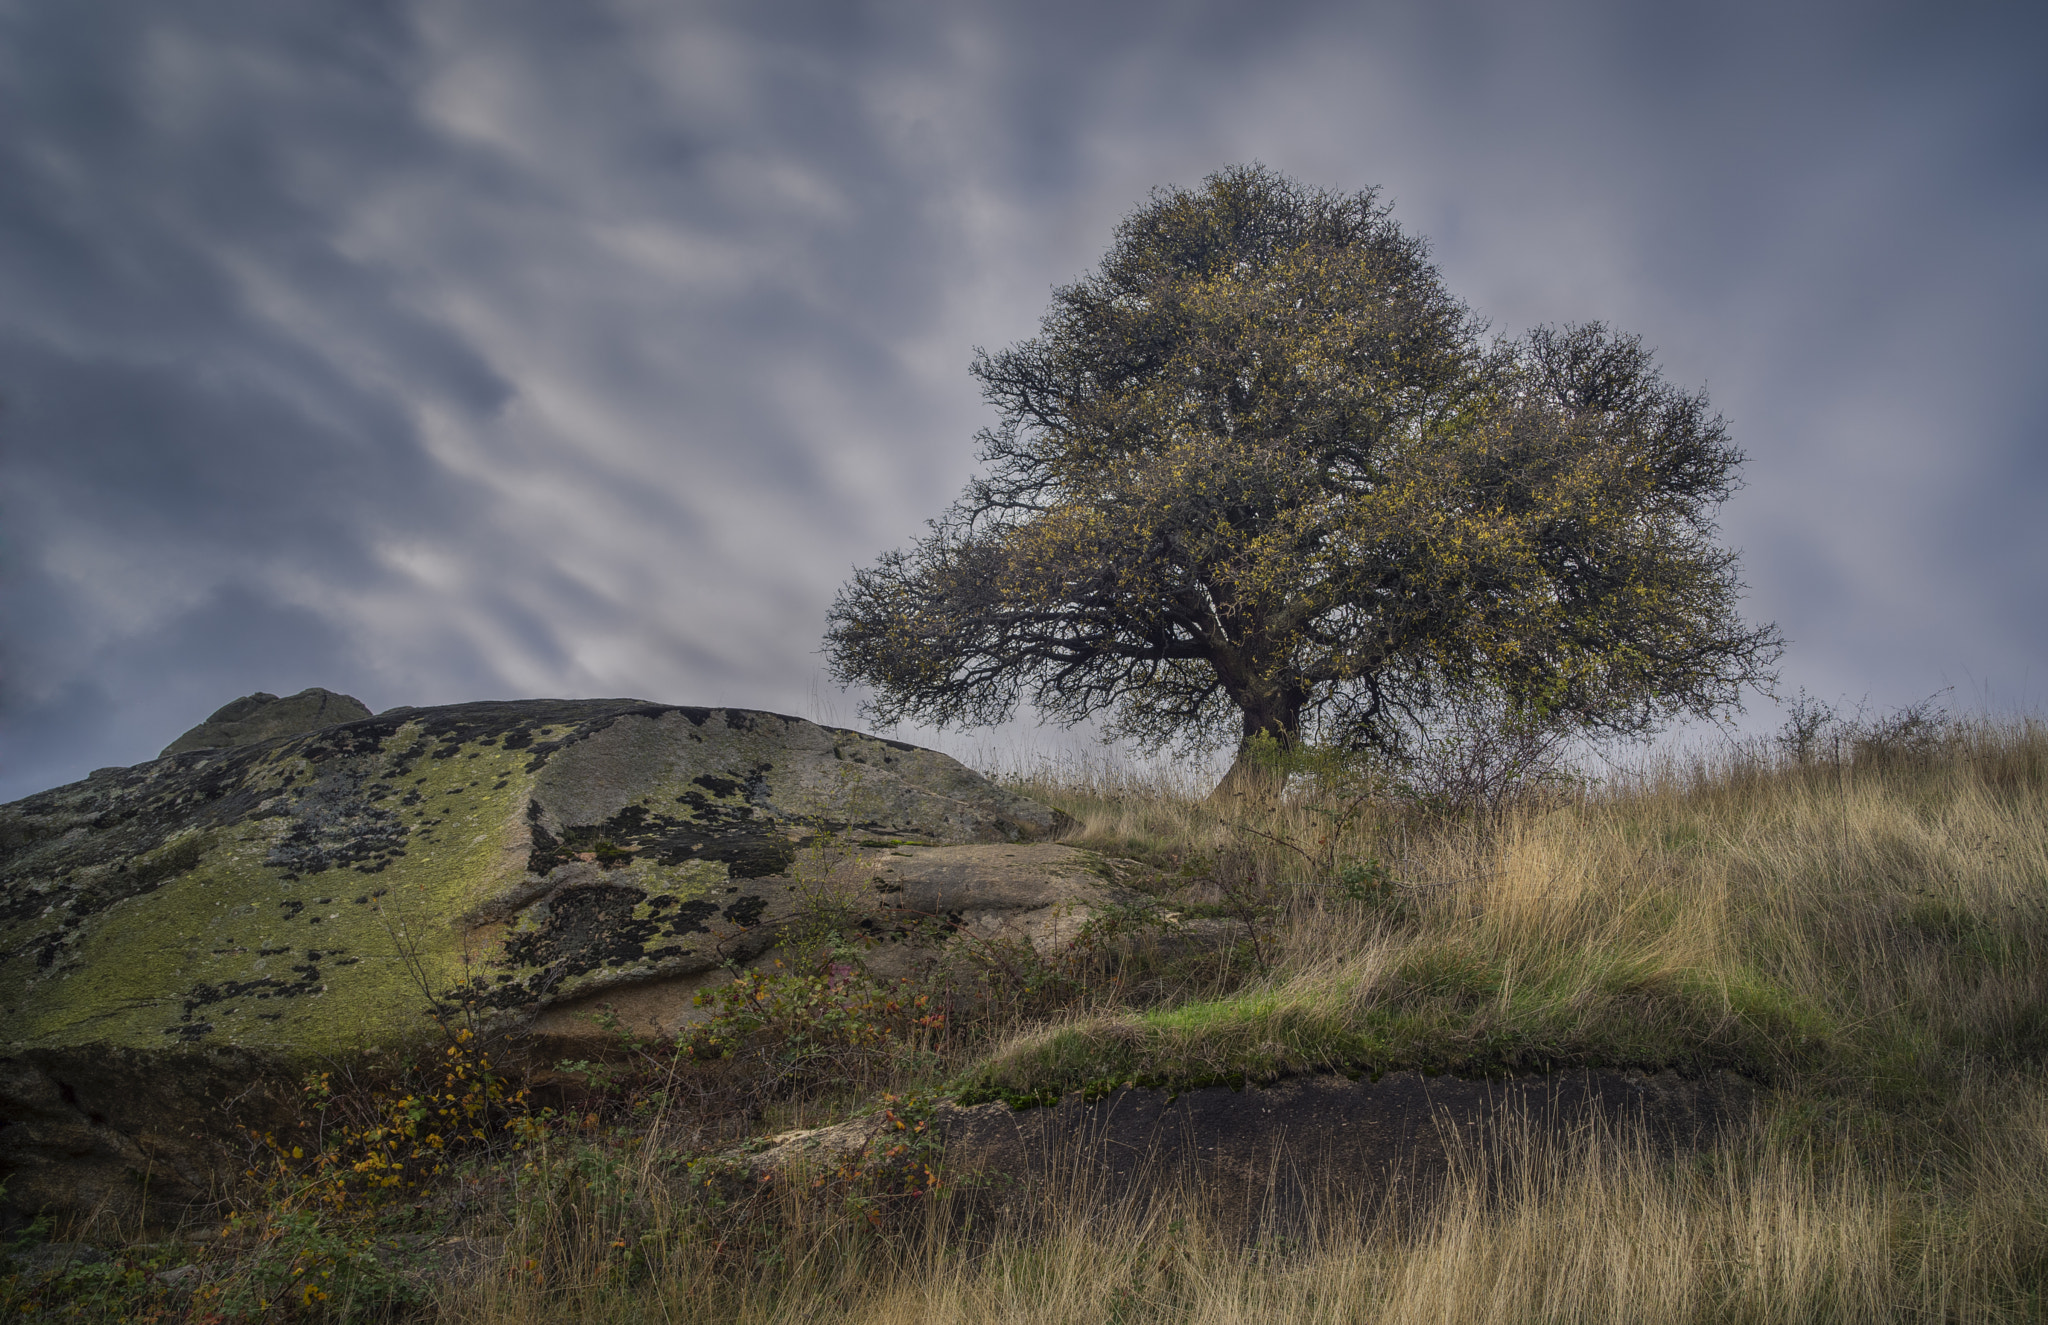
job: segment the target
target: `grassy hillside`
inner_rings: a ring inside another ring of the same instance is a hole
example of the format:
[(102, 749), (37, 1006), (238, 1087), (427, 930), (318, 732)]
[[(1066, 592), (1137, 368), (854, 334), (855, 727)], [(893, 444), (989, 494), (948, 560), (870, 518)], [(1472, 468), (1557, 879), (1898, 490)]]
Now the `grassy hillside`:
[(2048, 732), (2028, 726), (1956, 726), (1906, 749), (1868, 748), (1860, 761), (1666, 767), (1606, 793), (1556, 797), (1491, 817), (1425, 818), (1398, 805), (1371, 807), (1332, 827), (1332, 807), (1304, 798), (1212, 816), (1202, 804), (1041, 786), (1033, 789), (1080, 819), (1079, 840), (1103, 848), (1236, 863), (1247, 899), (1278, 904), (1263, 971), (1226, 995), (1075, 1017), (1005, 1042), (963, 1077), (969, 1092), (1028, 1096), (1123, 1079), (1173, 1084), (1310, 1070), (1524, 1072), (1572, 1065), (1727, 1070), (1800, 1092), (1865, 1121), (1936, 1117), (1970, 1078), (2048, 1056)]
[[(304, 1311), (495, 1321), (1709, 1321), (2034, 1320), (2048, 1312), (2048, 726), (1988, 721), (1879, 725), (1828, 745), (1653, 770), (1600, 787), (1552, 788), (1479, 812), (1324, 777), (1263, 803), (1210, 804), (1187, 787), (1080, 770), (1011, 780), (1076, 818), (1073, 843), (1135, 861), (1168, 910), (1233, 939), (1221, 951), (1111, 943), (1064, 967), (986, 963), (981, 998), (946, 1021), (878, 1013), (836, 1041), (809, 1026), (803, 1056), (791, 1053), (792, 1021), (754, 1020), (750, 1052), (704, 1062), (644, 1046), (639, 1069), (586, 1067), (587, 1092), (514, 1149), (482, 1150), (410, 1202), (324, 1216), (327, 1232), (370, 1238), (402, 1227), (485, 1239), (498, 1268), (476, 1280), (410, 1290), (346, 1255), (325, 1261), (337, 1290)], [(1625, 1135), (1511, 1130), (1464, 1143), (1449, 1200), (1396, 1218), (1361, 1221), (1339, 1191), (1313, 1234), (1248, 1244), (1192, 1190), (1118, 1219), (1057, 1192), (1039, 1193), (1035, 1216), (989, 1231), (950, 1218), (947, 1192), (895, 1182), (707, 1198), (683, 1162), (750, 1132), (828, 1121), (889, 1096), (905, 1120), (932, 1095), (1029, 1103), (1132, 1081), (1179, 1087), (1313, 1070), (1523, 1072), (1587, 1065), (1736, 1071), (1761, 1084), (1759, 1116), (1708, 1153), (1673, 1160)], [(63, 1311), (62, 1295), (18, 1277), (1, 1307)], [(194, 1309), (188, 1297), (144, 1286), (142, 1296), (172, 1312)], [(267, 1229), (299, 1216), (273, 1182)], [(787, 1006), (813, 1010), (794, 954)], [(858, 955), (821, 929), (811, 955)]]

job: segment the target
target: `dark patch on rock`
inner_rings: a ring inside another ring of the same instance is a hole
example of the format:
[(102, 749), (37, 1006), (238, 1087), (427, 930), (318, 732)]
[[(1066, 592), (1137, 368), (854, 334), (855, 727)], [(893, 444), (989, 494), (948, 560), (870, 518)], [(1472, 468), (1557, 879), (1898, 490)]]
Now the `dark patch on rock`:
[(0, 928), (42, 916), (52, 907), (74, 916), (94, 915), (120, 901), (146, 893), (195, 865), (173, 839), (260, 817), (267, 792), (247, 785), (249, 770), (264, 757), (260, 746), (241, 749), (174, 756), (114, 778), (92, 779), (0, 807)]
[[(209, 835), (201, 833), (179, 838), (156, 850), (114, 865), (111, 872), (102, 873), (90, 884), (77, 889), (68, 900), (69, 916), (60, 924), (67, 929), (123, 900), (147, 894), (199, 864), (210, 843)], [(0, 904), (0, 921), (20, 917), (8, 914), (5, 904)], [(31, 902), (27, 896), (16, 899), (17, 905)]]
[(361, 770), (337, 767), (325, 770), (313, 782), (292, 792), (288, 813), (294, 822), (288, 832), (273, 845), (264, 863), (299, 875), (318, 874), (330, 868), (353, 866), (368, 873), (381, 869), (393, 855), (401, 856), (410, 831), (396, 812), (379, 807), (362, 786), (365, 775)]
[(274, 998), (287, 999), (321, 992), (324, 988), (317, 953), (308, 950), (306, 962), (289, 967), (294, 978), (263, 977), (242, 981), (226, 981), (219, 984), (198, 982), (184, 996), (181, 1026), (168, 1029), (166, 1034), (176, 1032), (190, 1039), (213, 1030), (211, 1023), (195, 1023), (195, 1014), (202, 1009), (245, 998), (263, 1001)]
[(573, 859), (573, 853), (562, 848), (559, 842), (542, 824), (542, 810), (537, 802), (529, 800), (526, 815), (528, 821), (531, 847), (526, 866), (529, 873), (544, 877), (557, 867)]
[(565, 827), (558, 842), (538, 824), (538, 805), (529, 806), (535, 846), (528, 868), (537, 875), (585, 854), (619, 860), (641, 855), (668, 866), (698, 860), (726, 863), (735, 878), (749, 878), (783, 874), (796, 860), (797, 846), (780, 826), (757, 816), (757, 806), (741, 798), (749, 784), (715, 777), (698, 777), (699, 785), (717, 784), (716, 799), (694, 790), (677, 798), (689, 811), (687, 818), (661, 813), (641, 804), (628, 805), (600, 824)]
[(647, 941), (658, 936), (666, 926), (654, 919), (636, 920), (634, 913), (646, 896), (640, 889), (606, 886), (575, 889), (549, 899), (547, 919), (535, 930), (510, 936), (504, 946), (504, 960), (510, 965), (546, 967), (559, 978), (645, 955)]
[[(538, 701), (546, 704), (581, 707), (582, 712), (564, 718), (575, 723), (571, 730), (553, 739), (528, 745), (532, 758), (524, 770), (531, 773), (540, 771), (554, 753), (579, 743), (607, 729), (622, 718), (633, 716), (656, 718), (668, 712), (681, 712), (696, 726), (702, 726), (713, 710), (680, 708), (636, 701)], [(561, 719), (554, 719), (539, 725), (560, 725)]]
[(719, 914), (718, 904), (702, 899), (697, 899), (682, 904), (668, 923), (668, 932), (677, 938), (690, 933), (709, 933), (708, 921)]
[(708, 922), (720, 914), (719, 905), (699, 898), (682, 903), (672, 896), (650, 900), (643, 889), (622, 885), (577, 882), (557, 889), (533, 910), (543, 915), (538, 925), (508, 935), (492, 965), (512, 969), (487, 982), (475, 982), (463, 993), (490, 1007), (512, 1007), (544, 999), (563, 981), (592, 972), (681, 955), (680, 939), (710, 931)]
[(741, 898), (723, 909), (723, 917), (730, 922), (741, 927), (750, 927), (758, 923), (767, 908), (768, 902), (766, 898), (758, 895), (750, 895)]

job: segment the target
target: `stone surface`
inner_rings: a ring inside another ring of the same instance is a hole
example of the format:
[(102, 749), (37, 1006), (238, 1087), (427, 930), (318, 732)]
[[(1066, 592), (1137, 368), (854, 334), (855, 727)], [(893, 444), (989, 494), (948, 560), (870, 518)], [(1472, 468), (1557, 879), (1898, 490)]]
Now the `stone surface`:
[(1026, 945), (1046, 957), (1074, 942), (1087, 928), (1115, 911), (1152, 911), (1151, 898), (1116, 881), (1107, 863), (1098, 855), (1053, 843), (1022, 843), (1004, 846), (904, 847), (863, 856), (837, 869), (831, 877), (861, 895), (886, 921), (934, 923), (956, 943), (1002, 943)]
[(165, 756), (204, 749), (244, 746), (281, 737), (300, 734), (372, 717), (370, 709), (354, 697), (314, 687), (285, 698), (261, 692), (237, 699), (217, 710), (204, 722), (187, 731), (160, 753)]
[[(790, 914), (808, 904), (838, 916), (869, 974), (880, 980), (943, 978), (969, 968), (975, 957), (994, 958), (993, 948), (1012, 944), (1049, 960), (1080, 943), (1104, 954), (1146, 950), (1170, 955), (1227, 945), (1236, 938), (1232, 926), (1205, 920), (1183, 921), (1146, 893), (1119, 879), (1144, 867), (1049, 841), (935, 846), (903, 841), (883, 846), (844, 845), (807, 855), (795, 871), (798, 885), (774, 900), (746, 941), (727, 947), (742, 969), (782, 961), (785, 953), (768, 946)], [(586, 1053), (567, 1042), (588, 1035), (599, 1010), (624, 1029), (649, 1038), (671, 1037), (710, 1013), (692, 1004), (694, 992), (730, 975), (722, 966), (663, 982), (630, 987), (612, 986), (552, 1005), (535, 1018), (529, 1033), (555, 1057)]]
[(667, 986), (667, 996), (773, 944), (777, 925), (848, 851), (1030, 841), (1063, 826), (1057, 813), (999, 788), (939, 753), (769, 713), (596, 700), (483, 703), (391, 712), (311, 733), (173, 755), (0, 806), (0, 1170), (12, 1208), (73, 1207), (87, 1188), (106, 1202), (200, 1195), (213, 1161), (187, 1137), (200, 1102), (330, 1057), (404, 1046), (432, 1032), (430, 1005), (463, 1002), (500, 1031), (590, 1032), (588, 1010)]

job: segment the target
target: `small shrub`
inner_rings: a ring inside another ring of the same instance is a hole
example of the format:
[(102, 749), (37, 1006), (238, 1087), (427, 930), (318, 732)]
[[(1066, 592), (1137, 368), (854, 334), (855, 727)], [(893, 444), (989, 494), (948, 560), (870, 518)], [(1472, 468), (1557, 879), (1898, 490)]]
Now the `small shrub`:
[(431, 1194), (459, 1161), (500, 1158), (546, 1136), (551, 1120), (493, 1064), (488, 1049), (472, 1030), (452, 1029), (443, 1050), (406, 1063), (384, 1083), (364, 1084), (347, 1075), (337, 1084), (334, 1070), (311, 1072), (300, 1083), (307, 1114), (296, 1139), (256, 1133), (258, 1161), (246, 1172), (253, 1192), (232, 1210), (221, 1238), (235, 1258), (224, 1274), (200, 1288), (195, 1301), (232, 1321), (301, 1317), (348, 1319), (364, 1311), (389, 1311), (420, 1300), (418, 1285), (398, 1269), (387, 1235), (423, 1218)]
[(437, 1055), (408, 1066), (395, 1083), (356, 1094), (336, 1095), (331, 1071), (309, 1073), (302, 1081), (302, 1094), (313, 1115), (314, 1144), (310, 1153), (303, 1143), (281, 1141), (272, 1133), (259, 1134), (269, 1171), (251, 1170), (248, 1176), (266, 1181), (274, 1210), (321, 1208), (337, 1211), (371, 1208), (408, 1196), (446, 1172), (458, 1154), (520, 1145), (545, 1129), (546, 1120), (527, 1109), (528, 1092), (499, 1073), (475, 1033), (465, 1028), (452, 1031), (449, 1044)]
[(691, 1061), (741, 1060), (755, 1069), (750, 1075), (756, 1102), (826, 1084), (863, 1085), (885, 1077), (904, 1051), (928, 1040), (946, 1021), (944, 1013), (932, 1006), (931, 994), (906, 981), (891, 990), (872, 978), (855, 961), (829, 961), (821, 971), (791, 970), (778, 962), (774, 970), (753, 970), (693, 997), (696, 1006), (710, 1009), (710, 1017), (685, 1032), (679, 1042), (682, 1057)]

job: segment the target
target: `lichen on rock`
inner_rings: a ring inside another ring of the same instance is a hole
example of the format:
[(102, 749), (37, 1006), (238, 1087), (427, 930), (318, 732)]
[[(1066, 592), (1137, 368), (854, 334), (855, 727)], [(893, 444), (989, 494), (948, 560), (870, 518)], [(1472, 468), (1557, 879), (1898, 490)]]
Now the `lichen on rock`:
[[(321, 1057), (394, 1049), (434, 1033), (433, 1012), (461, 999), (500, 1029), (517, 1032), (556, 1008), (613, 991), (660, 987), (760, 953), (795, 902), (797, 853), (819, 838), (947, 843), (1020, 841), (1051, 835), (1061, 818), (932, 751), (769, 713), (596, 700), (481, 703), (395, 711), (304, 734), (174, 754), (0, 806), (0, 1055), (0, 1177), (57, 1122), (43, 1117), (67, 1064), (115, 1051), (148, 1059), (186, 1048), (254, 1055), (283, 1073)], [(37, 1198), (15, 1186), (9, 1203)]]
[(261, 691), (232, 701), (209, 716), (207, 720), (184, 733), (161, 752), (165, 756), (196, 750), (247, 745), (275, 738), (309, 732), (370, 717), (370, 709), (354, 697), (314, 687), (283, 699)]

